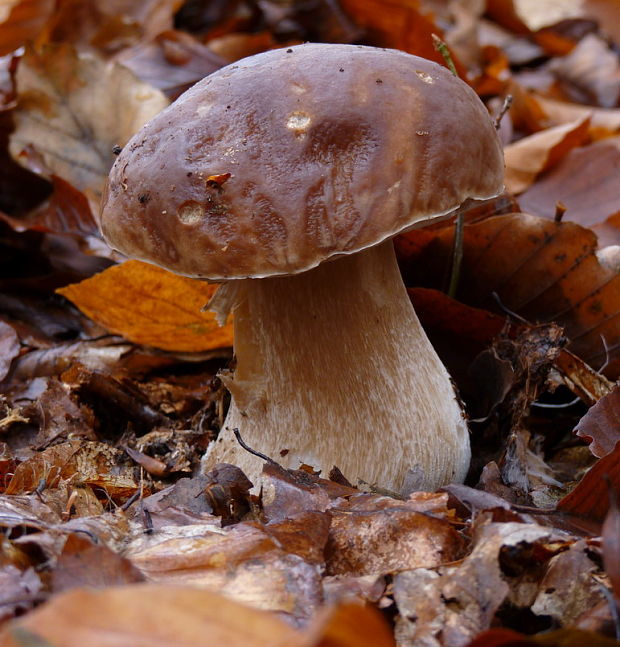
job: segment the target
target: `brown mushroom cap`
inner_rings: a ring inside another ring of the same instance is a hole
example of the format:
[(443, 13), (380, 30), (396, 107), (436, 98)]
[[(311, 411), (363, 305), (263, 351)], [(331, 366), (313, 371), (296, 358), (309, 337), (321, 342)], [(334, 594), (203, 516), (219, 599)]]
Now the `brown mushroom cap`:
[(399, 51), (338, 44), (308, 44), (259, 54), (225, 67), (202, 80), (144, 127), (125, 147), (112, 169), (101, 213), (101, 230), (110, 244), (129, 256), (154, 263), (184, 275), (222, 280), (299, 273), (335, 256), (363, 250), (406, 229), (452, 211), (468, 198), (487, 199), (503, 190), (503, 159), (501, 145), (486, 109), (472, 89), (440, 65)]

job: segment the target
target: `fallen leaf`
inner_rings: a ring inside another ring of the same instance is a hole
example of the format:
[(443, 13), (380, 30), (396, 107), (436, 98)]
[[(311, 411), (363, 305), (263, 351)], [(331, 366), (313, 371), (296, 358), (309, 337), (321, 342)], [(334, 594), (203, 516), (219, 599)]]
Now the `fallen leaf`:
[(612, 590), (617, 601), (620, 600), (620, 509), (618, 503), (618, 489), (609, 487), (610, 502), (609, 509), (602, 528), (602, 554), (605, 571), (611, 583)]
[(587, 610), (593, 607), (604, 599), (600, 584), (593, 576), (600, 572), (596, 563), (589, 557), (590, 549), (583, 539), (568, 547), (570, 549), (551, 558), (544, 576), (539, 585), (539, 590), (535, 600), (530, 608), (534, 614), (541, 616), (549, 616), (555, 620), (559, 626), (566, 627), (573, 626), (578, 617)]
[[(516, 559), (520, 551), (548, 542), (555, 532), (532, 524), (508, 523), (483, 523), (476, 536), (473, 551), (458, 565), (447, 569), (441, 575), (433, 570), (419, 568), (396, 574), (394, 578), (394, 596), (399, 613), (396, 623), (396, 637), (399, 645), (403, 647), (440, 644), (444, 647), (459, 647), (466, 644), (480, 632), (489, 628), (497, 610), (511, 591), (506, 576), (507, 566), (502, 556), (511, 555)], [(532, 566), (526, 557), (525, 567)]]
[(51, 587), (53, 592), (57, 593), (79, 587), (102, 588), (110, 586), (140, 582), (144, 580), (143, 576), (131, 563), (104, 544), (95, 544), (85, 536), (77, 534), (70, 534), (67, 538), (62, 551), (52, 570), (51, 577)]
[(596, 535), (609, 512), (609, 488), (620, 490), (620, 443), (618, 443), (612, 452), (599, 459), (578, 483), (573, 490), (559, 501), (557, 507), (558, 512), (583, 520)]
[(14, 328), (0, 319), (0, 383), (8, 375), (13, 361), (18, 355), (20, 351), (20, 340)]
[(178, 645), (184, 647), (198, 647), (207, 644), (231, 647), (283, 647), (303, 644), (299, 633), (274, 616), (249, 608), (211, 592), (195, 589), (147, 584), (117, 587), (109, 587), (103, 590), (77, 589), (55, 596), (38, 610), (15, 622), (4, 626), (0, 634), (0, 643), (5, 647), (24, 647), (22, 636), (32, 636), (31, 640), (44, 640), (58, 647), (116, 647), (123, 644), (135, 647), (152, 647), (156, 645)]
[(330, 508), (332, 519), (326, 551), (326, 572), (330, 575), (362, 575), (385, 574), (420, 567), (430, 568), (458, 559), (464, 551), (464, 542), (452, 524), (443, 519), (416, 511), (416, 502), (394, 500), (378, 495), (357, 494), (346, 501), (338, 502)]
[(516, 142), (505, 147), (506, 174), (505, 181), (507, 189), (516, 194), (522, 193), (533, 183), (537, 176), (553, 167), (572, 149), (588, 142), (590, 121), (589, 115), (574, 122), (550, 128), (521, 139)]
[(607, 137), (620, 131), (620, 109), (608, 109), (561, 101), (534, 93), (529, 97), (536, 102), (550, 124), (557, 125), (577, 121), (586, 117), (590, 117), (590, 135), (594, 140)]
[(182, 4), (182, 0), (147, 0), (137, 3), (130, 0), (116, 0), (110, 3), (102, 3), (97, 0), (61, 0), (46, 28), (45, 36), (48, 41), (70, 43), (78, 46), (82, 49), (96, 48), (108, 55), (122, 49), (136, 44), (142, 41), (150, 41), (163, 31), (171, 29), (175, 13)]
[(576, 434), (588, 442), (590, 451), (599, 458), (611, 453), (620, 439), (620, 386), (616, 385), (614, 389), (592, 406), (579, 422), (575, 429)]
[(605, 108), (612, 108), (617, 107), (620, 96), (620, 61), (617, 54), (601, 36), (594, 34), (590, 34), (585, 36), (567, 56), (554, 59), (550, 64), (550, 68), (559, 80), (568, 97), (575, 101)]
[(4, 564), (0, 569), (0, 621), (8, 620), (18, 613), (22, 614), (32, 609), (44, 596), (43, 590), (44, 586), (34, 568), (30, 567), (22, 571), (12, 564)]
[(620, 164), (620, 137), (617, 136), (601, 140), (585, 147), (572, 149), (561, 161), (520, 196), (519, 201), (524, 211), (551, 219), (555, 216), (557, 202), (562, 202), (566, 208), (565, 220), (569, 220), (588, 227), (603, 222), (611, 215), (620, 211), (620, 198), (616, 189), (618, 181), (618, 168)]
[(153, 40), (119, 52), (116, 60), (134, 73), (136, 77), (165, 93), (172, 101), (192, 85), (204, 77), (222, 67), (229, 62), (222, 58), (189, 34), (179, 31), (170, 30), (161, 33)]
[[(306, 621), (318, 608), (322, 598), (321, 564), (316, 563), (317, 552), (321, 554), (327, 538), (329, 518), (322, 513), (306, 512), (297, 518), (271, 524), (240, 523), (221, 528), (220, 518), (190, 521), (181, 519), (182, 525), (161, 527), (154, 533), (146, 535), (139, 529), (123, 553), (150, 581), (178, 585), (190, 585), (218, 592), (254, 607), (286, 613), (297, 621)], [(307, 561), (310, 555), (314, 556), (313, 561)]]
[(6, 490), (6, 494), (20, 494), (33, 491), (42, 484), (47, 489), (58, 488), (61, 483), (79, 479), (80, 483), (104, 490), (109, 497), (116, 501), (123, 501), (131, 496), (137, 489), (131, 468), (122, 466), (122, 452), (102, 443), (75, 440), (57, 445), (35, 455), (18, 466)]
[(303, 647), (395, 647), (391, 630), (380, 614), (374, 608), (350, 603), (327, 608), (319, 613), (307, 632)]
[[(430, 17), (421, 12), (417, 3), (406, 0), (341, 0), (340, 6), (356, 25), (364, 29), (370, 44), (402, 50), (434, 61), (445, 66), (445, 60), (433, 45), (432, 34), (442, 35), (441, 31)], [(454, 63), (460, 76), (465, 77), (467, 72), (453, 54)]]
[(583, 16), (582, 0), (563, 0), (559, 2), (556, 0), (512, 0), (509, 2), (498, 3), (494, 2), (492, 4), (501, 7), (503, 3), (502, 11), (506, 11), (509, 5), (518, 17), (529, 30), (536, 31), (547, 26), (552, 25), (566, 19), (579, 17)]
[(80, 283), (63, 288), (57, 291), (73, 302), (82, 312), (107, 329), (136, 343), (172, 351), (195, 352), (232, 346), (232, 323), (220, 328), (213, 313), (201, 311), (217, 289), (216, 285), (179, 276), (155, 266), (132, 260), (110, 268), (99, 274)]
[[(493, 217), (464, 227), (463, 260), (456, 298), (464, 303), (492, 311), (514, 312), (533, 323), (554, 322), (563, 327), (570, 342), (568, 349), (583, 359), (595, 369), (602, 367), (604, 374), (614, 379), (620, 372), (620, 275), (613, 264), (598, 262), (596, 237), (591, 231), (572, 222), (559, 223), (522, 213)], [(422, 234), (423, 244), (419, 246), (415, 255), (400, 259), (405, 283), (410, 286), (441, 287), (443, 277), (452, 257), (453, 227)], [(413, 231), (404, 235), (415, 240), (419, 233)]]
[(47, 46), (41, 53), (29, 48), (21, 61), (17, 72), (18, 106), (14, 113), (16, 128), (11, 137), (10, 150), (15, 159), (20, 160), (20, 152), (32, 145), (43, 157), (46, 164), (52, 171), (84, 193), (97, 204), (106, 178), (114, 160), (113, 145), (123, 145), (145, 122), (166, 107), (168, 102), (158, 90), (136, 79), (130, 71), (117, 63), (105, 62), (92, 52), (79, 54), (69, 45)]
[(5, 0), (0, 7), (0, 56), (4, 56), (25, 45), (36, 38), (54, 10), (55, 1), (51, 0)]

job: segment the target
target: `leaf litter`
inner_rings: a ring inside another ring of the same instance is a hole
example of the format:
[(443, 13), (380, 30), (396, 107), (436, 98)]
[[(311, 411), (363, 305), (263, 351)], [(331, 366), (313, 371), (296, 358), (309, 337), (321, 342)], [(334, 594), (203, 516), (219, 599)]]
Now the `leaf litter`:
[[(110, 4), (13, 0), (0, 15), (0, 52), (3, 56), (0, 187), (0, 407), (1, 645), (156, 644), (446, 646), (613, 644), (618, 636), (618, 392), (620, 327), (618, 240), (618, 35), (619, 9), (615, 2), (561, 3), (493, 0), (478, 3), (388, 0), (293, 2), (182, 3), (176, 0)], [(445, 38), (455, 67), (498, 115), (507, 92), (515, 99), (499, 124), (507, 161), (507, 194), (465, 214), (463, 257), (455, 300), (443, 294), (452, 268), (453, 222), (402, 235), (395, 242), (403, 278), (421, 319), (457, 385), (470, 418), (474, 458), (466, 484), (453, 484), (436, 493), (413, 492), (406, 500), (363, 483), (349, 484), (336, 469), (327, 476), (266, 463), (259, 493), (236, 466), (222, 464), (205, 476), (199, 473), (200, 457), (223, 423), (229, 398), (217, 374), (231, 363), (232, 327), (221, 328), (202, 310), (215, 288), (120, 258), (99, 239), (94, 215), (114, 153), (140, 126), (200, 77), (239, 57), (308, 40), (361, 43), (398, 48), (445, 63), (433, 45), (433, 33)]]

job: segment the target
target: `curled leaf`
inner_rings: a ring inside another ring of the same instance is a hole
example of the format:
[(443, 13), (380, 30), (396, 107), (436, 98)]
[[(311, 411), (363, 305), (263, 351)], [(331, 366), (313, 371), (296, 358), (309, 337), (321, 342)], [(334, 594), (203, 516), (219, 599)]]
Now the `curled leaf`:
[(232, 346), (232, 323), (220, 328), (212, 313), (200, 311), (217, 289), (216, 285), (175, 275), (158, 267), (137, 261), (127, 261), (81, 282), (63, 288), (57, 291), (70, 300), (85, 314), (112, 332), (122, 335), (133, 342), (172, 351), (185, 352), (195, 352)]

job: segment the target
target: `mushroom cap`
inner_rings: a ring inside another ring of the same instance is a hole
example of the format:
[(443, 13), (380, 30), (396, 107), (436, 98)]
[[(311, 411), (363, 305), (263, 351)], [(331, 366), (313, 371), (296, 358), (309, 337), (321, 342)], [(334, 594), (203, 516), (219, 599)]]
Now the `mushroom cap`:
[(203, 79), (143, 127), (122, 150), (111, 171), (101, 210), (101, 230), (108, 243), (128, 256), (148, 261), (184, 275), (219, 280), (301, 273), (332, 257), (358, 252), (414, 226), (420, 226), (457, 208), (465, 199), (489, 199), (502, 191), (504, 162), (501, 145), (488, 112), (473, 90), (441, 65), (400, 51), (341, 44), (307, 44), (258, 54), (225, 67)]

